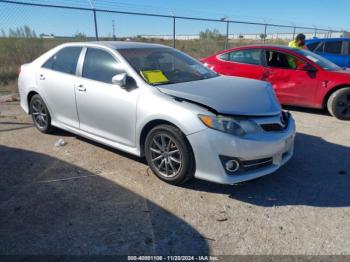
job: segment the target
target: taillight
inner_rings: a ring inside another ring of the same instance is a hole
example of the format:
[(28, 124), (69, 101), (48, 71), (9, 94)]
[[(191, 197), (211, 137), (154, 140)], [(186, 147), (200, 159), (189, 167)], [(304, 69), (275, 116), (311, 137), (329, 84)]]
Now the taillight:
[(17, 72), (16, 70), (17, 76), (19, 76), (21, 71), (21, 67), (17, 68)]

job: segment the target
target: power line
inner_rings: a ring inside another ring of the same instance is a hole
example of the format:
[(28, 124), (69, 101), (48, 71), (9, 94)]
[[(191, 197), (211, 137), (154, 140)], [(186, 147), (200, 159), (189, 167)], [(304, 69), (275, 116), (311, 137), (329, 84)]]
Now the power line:
[[(69, 9), (84, 10), (94, 11), (94, 16), (96, 12), (114, 13), (134, 15), (154, 17), (173, 18), (187, 20), (192, 20), (212, 22), (218, 22), (223, 23), (220, 19), (209, 18), (199, 17), (194, 17), (174, 15), (151, 13), (132, 11), (126, 11), (107, 9), (99, 8), (93, 7), (95, 8), (88, 7), (70, 6), (66, 6), (54, 4), (42, 3), (24, 2), (16, 0), (0, 0), (0, 2), (16, 4), (20, 4), (30, 6), (35, 6), (48, 7)], [(294, 28), (294, 26), (288, 25), (268, 23), (246, 21), (232, 20), (229, 19), (225, 22), (231, 23), (251, 25), (256, 25), (273, 27)], [(316, 29), (313, 27), (297, 26), (297, 28), (311, 30)], [(330, 31), (327, 29), (317, 28), (317, 30)], [(43, 2), (45, 1), (36, 0), (36, 2)], [(100, 0), (103, 1), (108, 1), (106, 0)]]

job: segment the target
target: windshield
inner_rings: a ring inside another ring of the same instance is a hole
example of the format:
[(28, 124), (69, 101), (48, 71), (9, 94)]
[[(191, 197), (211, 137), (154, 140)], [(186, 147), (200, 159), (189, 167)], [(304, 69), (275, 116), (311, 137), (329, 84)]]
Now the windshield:
[(171, 48), (152, 48), (141, 48), (119, 49), (117, 50), (129, 63), (142, 78), (148, 83), (152, 85), (163, 85), (177, 83), (194, 81), (211, 78), (218, 76), (217, 74), (203, 65), (198, 61), (183, 53)]
[(312, 52), (307, 50), (297, 50), (296, 52), (304, 56), (315, 63), (319, 66), (328, 71), (338, 71), (343, 69), (330, 61)]

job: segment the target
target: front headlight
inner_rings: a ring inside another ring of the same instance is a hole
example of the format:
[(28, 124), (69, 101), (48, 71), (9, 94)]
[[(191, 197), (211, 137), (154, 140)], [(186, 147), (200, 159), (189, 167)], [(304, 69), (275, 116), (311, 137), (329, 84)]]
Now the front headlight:
[(220, 116), (211, 116), (205, 115), (199, 114), (201, 115), (198, 115), (200, 119), (207, 127), (227, 133), (237, 136), (243, 136), (247, 134), (255, 133), (261, 131), (261, 127), (255, 122), (251, 120), (243, 118), (239, 118)]

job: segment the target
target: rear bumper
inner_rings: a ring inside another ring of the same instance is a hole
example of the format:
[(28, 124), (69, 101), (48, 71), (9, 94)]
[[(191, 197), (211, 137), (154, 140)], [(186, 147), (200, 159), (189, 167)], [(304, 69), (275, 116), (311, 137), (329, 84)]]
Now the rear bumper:
[(20, 105), (23, 110), (28, 114), (29, 112), (29, 107), (27, 99), (27, 95), (24, 88), (23, 77), (22, 79), (21, 74), (18, 80), (18, 88), (20, 100)]
[[(207, 129), (187, 136), (194, 152), (196, 163), (196, 168), (195, 177), (201, 179), (224, 184), (233, 184), (249, 180), (269, 174), (274, 172), (287, 162), (292, 157), (294, 144), (295, 132), (295, 124), (293, 118), (291, 117), (287, 128), (280, 132), (262, 132), (254, 136), (241, 138), (211, 129)], [(242, 163), (255, 162), (250, 160), (271, 159), (267, 165), (258, 165), (254, 168), (234, 174), (228, 174), (224, 167), (222, 160), (219, 156), (231, 157), (238, 160)]]

